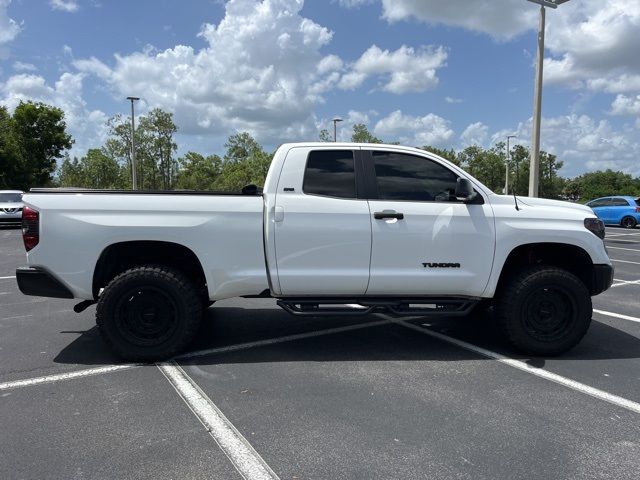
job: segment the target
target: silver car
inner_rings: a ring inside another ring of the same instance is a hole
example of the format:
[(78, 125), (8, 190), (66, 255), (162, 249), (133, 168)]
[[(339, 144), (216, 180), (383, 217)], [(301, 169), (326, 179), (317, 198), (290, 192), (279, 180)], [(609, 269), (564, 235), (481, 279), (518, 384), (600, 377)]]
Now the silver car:
[(0, 190), (0, 226), (9, 225), (20, 225), (22, 220), (22, 211), (23, 207), (22, 198), (23, 192), (16, 190)]

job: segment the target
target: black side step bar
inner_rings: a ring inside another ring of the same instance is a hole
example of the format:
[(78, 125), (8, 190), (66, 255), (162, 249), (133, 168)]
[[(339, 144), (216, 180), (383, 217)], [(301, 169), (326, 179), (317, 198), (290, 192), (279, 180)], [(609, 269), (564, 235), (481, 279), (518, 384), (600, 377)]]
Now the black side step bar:
[(423, 316), (427, 317), (440, 316), (463, 316), (469, 314), (473, 308), (481, 299), (473, 297), (446, 297), (394, 298), (326, 298), (284, 298), (277, 301), (278, 305), (290, 314), (297, 316), (360, 316), (375, 313), (385, 313), (400, 317), (405, 316)]

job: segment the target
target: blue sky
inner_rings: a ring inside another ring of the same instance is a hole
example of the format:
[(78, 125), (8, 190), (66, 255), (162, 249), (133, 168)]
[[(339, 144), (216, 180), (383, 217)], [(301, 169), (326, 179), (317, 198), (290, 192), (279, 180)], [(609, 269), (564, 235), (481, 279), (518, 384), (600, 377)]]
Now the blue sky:
[[(105, 122), (112, 114), (128, 114), (127, 95), (141, 96), (140, 113), (156, 106), (174, 112), (180, 152), (221, 153), (225, 138), (238, 131), (248, 130), (270, 149), (285, 141), (314, 140), (335, 114), (345, 118), (340, 135), (347, 140), (352, 123), (363, 122), (382, 139), (417, 146), (427, 144), (456, 149), (475, 143), (488, 146), (514, 132), (520, 143), (529, 144), (538, 6), (524, 0), (481, 1), (453, 0), (233, 0), (229, 1), (113, 0), (0, 0), (0, 102), (12, 109), (21, 100), (31, 99), (55, 104), (66, 110), (69, 128), (76, 141), (72, 154), (82, 155), (86, 149), (102, 145), (106, 135)], [(572, 0), (556, 10), (547, 10), (548, 19), (542, 145), (566, 163), (562, 173), (570, 176), (605, 167), (640, 175), (640, 7), (640, 0)]]

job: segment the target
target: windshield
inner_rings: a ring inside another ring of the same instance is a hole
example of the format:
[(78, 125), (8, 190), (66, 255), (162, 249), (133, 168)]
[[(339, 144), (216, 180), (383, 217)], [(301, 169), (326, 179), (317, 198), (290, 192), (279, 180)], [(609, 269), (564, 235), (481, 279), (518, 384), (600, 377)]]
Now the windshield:
[(18, 203), (22, 202), (22, 194), (18, 193), (0, 193), (0, 202), (5, 203)]

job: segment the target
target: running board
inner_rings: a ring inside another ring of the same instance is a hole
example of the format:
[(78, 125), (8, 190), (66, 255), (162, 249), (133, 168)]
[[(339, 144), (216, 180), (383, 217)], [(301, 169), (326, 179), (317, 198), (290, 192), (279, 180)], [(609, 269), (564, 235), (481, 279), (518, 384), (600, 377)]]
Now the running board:
[(473, 308), (480, 300), (479, 298), (459, 297), (424, 297), (420, 298), (288, 298), (278, 299), (277, 304), (290, 314), (297, 316), (361, 316), (373, 313), (389, 313), (397, 317), (410, 316), (423, 316), (427, 317), (440, 316), (463, 316), (469, 314)]

